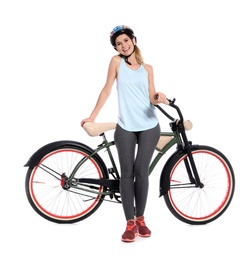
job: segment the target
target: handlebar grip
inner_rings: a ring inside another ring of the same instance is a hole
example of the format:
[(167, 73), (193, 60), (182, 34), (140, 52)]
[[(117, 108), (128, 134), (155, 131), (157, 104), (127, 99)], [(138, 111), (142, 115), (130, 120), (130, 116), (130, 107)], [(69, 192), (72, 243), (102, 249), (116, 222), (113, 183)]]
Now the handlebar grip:
[(191, 130), (193, 126), (191, 121), (189, 120), (185, 120), (184, 122), (184, 126), (185, 130)]

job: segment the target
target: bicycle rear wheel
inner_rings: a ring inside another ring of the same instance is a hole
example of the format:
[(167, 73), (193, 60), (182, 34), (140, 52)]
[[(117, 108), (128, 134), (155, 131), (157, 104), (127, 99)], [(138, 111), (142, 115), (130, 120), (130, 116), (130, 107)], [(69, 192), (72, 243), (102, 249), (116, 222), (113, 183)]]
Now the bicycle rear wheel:
[[(89, 157), (90, 153), (91, 152), (82, 148), (69, 145), (65, 145), (64, 148), (57, 148), (44, 156), (34, 168), (29, 168), (26, 175), (25, 186), (26, 194), (29, 202), (34, 210), (42, 217), (50, 221), (58, 223), (72, 223), (80, 221), (88, 217), (98, 209), (103, 201), (104, 195), (100, 194), (106, 191), (106, 187), (96, 184), (82, 184), (74, 181), (74, 179), (70, 181), (68, 177), (76, 166), (76, 172), (74, 178), (83, 178), (106, 179), (108, 178), (106, 168), (103, 162), (97, 155)], [(83, 163), (79, 163), (84, 160), (86, 161)]]
[(229, 206), (234, 194), (235, 186), (235, 179), (233, 170), (231, 165), (227, 158), (219, 151), (212, 147), (199, 145), (199, 146), (192, 146), (192, 152), (195, 163), (200, 179), (203, 184), (202, 188), (196, 186), (190, 182), (185, 165), (185, 160), (189, 158), (186, 154), (177, 152), (177, 156), (168, 164), (166, 164), (163, 171), (169, 173), (170, 188), (167, 193), (164, 194), (164, 199), (168, 208), (175, 217), (184, 222), (189, 224), (196, 225), (205, 224), (215, 220), (223, 214)]

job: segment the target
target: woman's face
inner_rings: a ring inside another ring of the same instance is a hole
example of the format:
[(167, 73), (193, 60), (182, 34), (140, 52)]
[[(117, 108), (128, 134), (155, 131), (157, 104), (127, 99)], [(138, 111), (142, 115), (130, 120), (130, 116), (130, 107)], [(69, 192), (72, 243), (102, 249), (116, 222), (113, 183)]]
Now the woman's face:
[(134, 37), (132, 41), (127, 34), (121, 34), (116, 38), (115, 43), (116, 50), (121, 54), (125, 56), (127, 56), (131, 54), (134, 49), (135, 39)]

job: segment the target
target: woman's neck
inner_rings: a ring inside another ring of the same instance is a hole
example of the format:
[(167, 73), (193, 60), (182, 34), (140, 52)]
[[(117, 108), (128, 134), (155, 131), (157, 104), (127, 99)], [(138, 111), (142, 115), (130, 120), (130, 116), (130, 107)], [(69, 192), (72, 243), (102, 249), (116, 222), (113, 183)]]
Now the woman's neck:
[(136, 59), (135, 54), (134, 52), (128, 59), (128, 60), (131, 64), (131, 66), (139, 66), (140, 65)]

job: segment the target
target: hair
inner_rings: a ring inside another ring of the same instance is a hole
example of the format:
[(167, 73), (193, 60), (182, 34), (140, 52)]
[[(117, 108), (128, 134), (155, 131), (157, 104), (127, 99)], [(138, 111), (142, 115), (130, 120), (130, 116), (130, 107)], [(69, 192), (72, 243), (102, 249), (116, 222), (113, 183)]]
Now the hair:
[(136, 44), (135, 46), (135, 55), (136, 59), (139, 64), (144, 64), (144, 60), (140, 50)]

